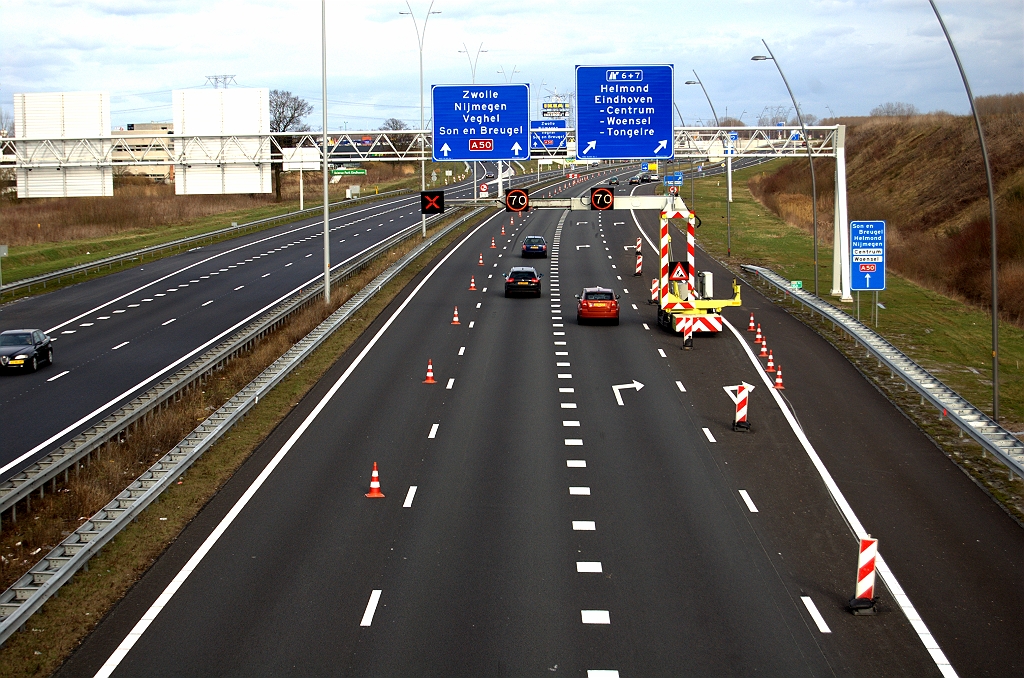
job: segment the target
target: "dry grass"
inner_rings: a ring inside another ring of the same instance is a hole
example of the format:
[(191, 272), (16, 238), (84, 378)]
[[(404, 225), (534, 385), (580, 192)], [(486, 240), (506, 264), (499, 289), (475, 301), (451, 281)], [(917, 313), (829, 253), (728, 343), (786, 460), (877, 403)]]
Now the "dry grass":
[[(882, 219), (890, 225), (889, 262), (894, 271), (935, 291), (982, 306), (988, 305), (991, 287), (987, 187), (972, 118), (941, 114), (901, 119), (869, 119), (847, 130), (849, 219)], [(983, 118), (997, 195), (1001, 312), (1006, 319), (1024, 325), (1024, 189), (1024, 113), (1011, 101), (992, 101), (990, 108), (1011, 111)], [(811, 230), (810, 177), (806, 161), (794, 160), (773, 174), (757, 175), (748, 183), (752, 194), (764, 205), (791, 224)], [(834, 161), (816, 161), (819, 231), (823, 244), (830, 244), (833, 223)]]

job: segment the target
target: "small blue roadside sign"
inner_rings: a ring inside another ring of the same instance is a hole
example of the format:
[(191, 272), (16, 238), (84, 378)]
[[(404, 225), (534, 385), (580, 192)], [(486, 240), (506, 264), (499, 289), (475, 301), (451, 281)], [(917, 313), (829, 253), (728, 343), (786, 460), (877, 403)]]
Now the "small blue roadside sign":
[(738, 132), (736, 131), (730, 131), (729, 134), (729, 139), (733, 141), (739, 140), (738, 139)]
[(576, 87), (577, 95), (576, 118), (577, 159), (636, 159), (643, 158), (668, 159), (673, 157), (673, 113), (674, 67), (670, 65), (611, 66), (578, 66), (576, 68)]
[(885, 262), (886, 221), (851, 221), (850, 225), (851, 231), (851, 291), (879, 291), (886, 289)]
[(566, 120), (536, 120), (531, 122), (531, 150), (549, 150), (564, 149), (567, 144)]
[(642, 162), (640, 166), (640, 170), (644, 172), (650, 171), (649, 170), (649, 163), (645, 162)]
[(505, 85), (432, 85), (433, 139), (433, 161), (460, 160), (530, 160), (530, 145), (529, 86), (525, 84)]

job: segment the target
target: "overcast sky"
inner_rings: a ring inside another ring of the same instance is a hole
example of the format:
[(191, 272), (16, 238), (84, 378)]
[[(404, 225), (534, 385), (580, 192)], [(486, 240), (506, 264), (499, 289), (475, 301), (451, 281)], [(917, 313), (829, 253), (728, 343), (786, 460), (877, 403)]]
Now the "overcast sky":
[[(613, 2), (562, 0), (471, 1), (435, 0), (423, 49), (427, 114), (430, 84), (470, 82), (470, 70), (463, 44), (474, 54), (481, 43), (477, 83), (504, 83), (500, 68), (516, 82), (530, 83), (533, 97), (573, 90), (574, 64), (675, 64), (675, 100), (688, 125), (711, 117), (700, 87), (683, 85), (697, 70), (718, 112), (753, 123), (765, 106), (790, 105), (786, 90), (771, 62), (751, 62), (750, 56), (764, 53), (761, 38), (772, 48), (804, 111), (818, 116), (865, 114), (879, 103), (902, 100), (924, 110), (969, 111), (953, 58), (927, 0), (696, 0)], [(111, 93), (112, 124), (171, 120), (170, 90), (203, 86), (207, 75), (233, 74), (239, 86), (287, 89), (309, 100), (317, 109), (307, 122), (320, 127), (321, 75), (320, 3), (315, 0), (72, 0), (60, 2), (0, 0), (0, 105), (10, 112), (13, 92), (104, 91)], [(392, 115), (419, 126), (418, 55), (416, 34), (403, 0), (327, 0), (329, 129), (375, 129)], [(977, 95), (1024, 91), (1024, 0), (937, 0)], [(421, 24), (430, 0), (409, 0)]]

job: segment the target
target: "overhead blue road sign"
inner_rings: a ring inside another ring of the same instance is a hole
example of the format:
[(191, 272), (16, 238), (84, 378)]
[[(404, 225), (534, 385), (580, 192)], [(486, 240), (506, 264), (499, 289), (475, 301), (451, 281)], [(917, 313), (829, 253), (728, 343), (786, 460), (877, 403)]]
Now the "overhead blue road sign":
[(886, 251), (886, 221), (851, 221), (850, 225), (851, 229), (851, 256), (852, 282), (851, 289), (855, 291), (877, 291), (886, 289), (885, 263)]
[(566, 148), (567, 143), (566, 120), (537, 120), (531, 121), (531, 131), (530, 136), (532, 150), (554, 150)]
[(665, 186), (684, 186), (684, 180), (681, 176), (673, 175), (667, 175), (663, 178)]
[(635, 159), (644, 158), (667, 159), (673, 157), (673, 111), (674, 67), (670, 65), (643, 65), (639, 66), (576, 66), (576, 89), (577, 93), (576, 120), (577, 157), (581, 159)]
[(564, 119), (553, 119), (551, 120), (537, 120), (531, 121), (531, 129), (563, 129), (567, 127), (567, 121)]
[(434, 161), (457, 160), (528, 160), (530, 156), (529, 86), (525, 84), (506, 85), (432, 85), (433, 125), (433, 157)]
[(640, 166), (641, 171), (645, 172), (649, 171), (649, 165), (647, 162), (643, 162)]

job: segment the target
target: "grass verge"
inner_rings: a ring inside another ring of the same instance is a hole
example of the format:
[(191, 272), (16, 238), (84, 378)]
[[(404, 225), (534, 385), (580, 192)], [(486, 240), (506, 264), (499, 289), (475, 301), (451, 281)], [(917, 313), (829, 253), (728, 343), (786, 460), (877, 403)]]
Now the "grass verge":
[[(50, 675), (148, 568), (280, 422), (400, 292), (441, 251), (486, 215), (456, 229), (429, 249), (390, 282), (189, 469), (181, 483), (170, 488), (90, 561), (89, 571), (80, 571), (28, 621), (26, 629), (12, 636), (0, 650), (0, 678)], [(348, 298), (418, 243), (414, 238), (343, 283), (332, 309), (308, 309), (304, 316), (263, 341), (201, 388), (166, 409), (150, 423), (151, 429), (139, 429), (124, 445), (135, 444), (135, 454), (112, 451), (99, 457), (90, 467), (111, 466), (102, 477), (120, 478), (118, 490), (147, 466), (137, 458), (140, 454), (153, 461), (192, 430), (196, 424), (251, 379)], [(51, 495), (51, 515), (66, 516), (68, 507), (59, 507), (63, 494)], [(167, 431), (159, 437), (157, 419), (164, 418)], [(17, 541), (18, 533), (13, 533), (4, 553)], [(35, 516), (20, 520), (34, 527)], [(97, 482), (86, 473), (82, 481)]]
[[(991, 415), (992, 398), (990, 315), (969, 305), (924, 288), (889, 272), (886, 290), (880, 294), (880, 320), (877, 332), (968, 400)], [(746, 183), (755, 174), (771, 172), (786, 161), (775, 161), (734, 173), (734, 200), (731, 207), (731, 229), (726, 226), (726, 181), (724, 177), (697, 179), (694, 187), (696, 211), (704, 223), (696, 233), (699, 246), (739, 275), (741, 263), (768, 267), (790, 280), (802, 280), (804, 289), (812, 290), (814, 274), (813, 239), (806, 231), (786, 223), (752, 197)], [(795, 307), (786, 308), (841, 350), (888, 397), (938, 443), (939, 447), (1019, 520), (1024, 522), (1024, 481), (1010, 481), (1006, 467), (985, 454), (974, 440), (959, 437), (959, 430), (929, 406), (921, 406), (916, 392), (905, 391), (902, 380), (892, 381), (888, 371), (852, 348), (851, 344), (814, 316)], [(1024, 432), (1024, 330), (1004, 321), (1000, 325), (1000, 422), (1011, 431)], [(830, 295), (832, 272), (831, 233), (826, 244), (819, 241), (819, 292), (834, 305), (857, 316), (856, 303), (843, 303)], [(861, 294), (861, 319), (869, 321), (871, 300), (867, 292)], [(688, 200), (690, 191), (685, 187), (681, 192)], [(731, 230), (731, 258), (727, 253)]]

